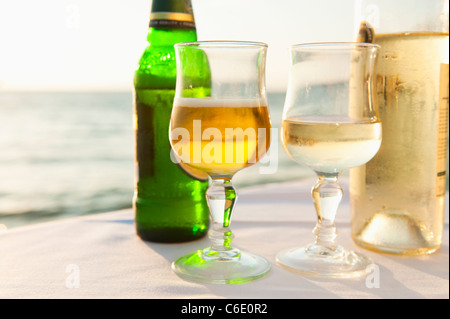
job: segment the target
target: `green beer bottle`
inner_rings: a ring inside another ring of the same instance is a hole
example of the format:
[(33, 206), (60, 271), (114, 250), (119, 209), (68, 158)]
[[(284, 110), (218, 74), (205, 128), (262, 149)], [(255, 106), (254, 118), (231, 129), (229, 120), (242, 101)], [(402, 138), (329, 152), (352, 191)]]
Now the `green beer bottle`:
[(174, 97), (176, 80), (176, 65), (174, 43), (197, 41), (196, 27), (190, 0), (153, 0), (149, 30), (147, 39), (149, 43), (140, 60), (134, 76), (134, 112), (136, 181), (133, 205), (137, 233), (143, 240), (157, 242), (182, 242), (194, 240), (202, 237), (207, 233), (209, 224), (209, 211), (205, 196), (208, 185), (207, 176), (187, 168), (182, 164), (176, 164), (170, 159), (169, 126)]

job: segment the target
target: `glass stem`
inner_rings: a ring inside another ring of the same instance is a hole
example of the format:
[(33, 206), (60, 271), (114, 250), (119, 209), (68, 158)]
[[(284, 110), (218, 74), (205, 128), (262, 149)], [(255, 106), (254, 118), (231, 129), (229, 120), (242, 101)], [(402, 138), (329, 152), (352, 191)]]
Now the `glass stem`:
[(318, 219), (316, 226), (313, 231), (316, 238), (316, 241), (308, 247), (307, 251), (311, 254), (323, 256), (328, 256), (332, 255), (336, 256), (340, 256), (344, 253), (342, 247), (336, 244), (335, 240), (337, 236), (337, 233), (335, 225), (335, 219), (337, 211), (343, 197), (343, 190), (338, 181), (338, 174), (323, 175), (319, 174), (317, 183), (312, 189), (311, 193), (313, 198)]
[(231, 182), (231, 178), (213, 178), (211, 183), (207, 191), (206, 196), (210, 211), (212, 222), (212, 228), (209, 233), (209, 238), (212, 246), (203, 250), (203, 258), (207, 260), (215, 259), (228, 260), (239, 258), (240, 254), (240, 251), (230, 246), (230, 244), (234, 237), (231, 231), (230, 225), (232, 212), (237, 198), (236, 192)]

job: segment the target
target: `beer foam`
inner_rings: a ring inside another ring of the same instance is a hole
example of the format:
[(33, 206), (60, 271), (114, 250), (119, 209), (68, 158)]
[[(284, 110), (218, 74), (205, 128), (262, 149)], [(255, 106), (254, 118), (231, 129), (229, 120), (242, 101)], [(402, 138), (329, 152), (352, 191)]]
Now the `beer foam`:
[(174, 103), (174, 107), (178, 106), (193, 107), (267, 107), (268, 105), (267, 100), (263, 98), (251, 99), (225, 99), (203, 98), (175, 98)]

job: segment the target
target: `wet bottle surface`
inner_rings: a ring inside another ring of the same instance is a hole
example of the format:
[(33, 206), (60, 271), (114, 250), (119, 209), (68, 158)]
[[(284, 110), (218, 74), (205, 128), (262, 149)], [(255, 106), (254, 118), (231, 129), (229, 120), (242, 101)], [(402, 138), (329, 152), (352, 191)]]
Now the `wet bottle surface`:
[(194, 240), (202, 237), (207, 233), (209, 224), (209, 210), (204, 196), (208, 185), (207, 179), (192, 172), (188, 172), (181, 166), (173, 162), (170, 155), (169, 126), (174, 97), (176, 80), (176, 65), (174, 44), (198, 40), (190, 1), (180, 0), (153, 0), (149, 31), (147, 39), (149, 43), (140, 59), (134, 78), (134, 110), (136, 185), (133, 205), (137, 233), (143, 240), (157, 242), (182, 242)]
[[(411, 1), (404, 0), (390, 1), (378, 0), (372, 1), (360, 0), (358, 10), (362, 12), (357, 18), (361, 21), (357, 42), (373, 42), (381, 46), (376, 68), (376, 89), (383, 139), (379, 152), (368, 164), (354, 169), (350, 174), (350, 196), (352, 220), (352, 235), (355, 242), (362, 247), (379, 252), (409, 256), (435, 253), (441, 246), (444, 232), (446, 183), (447, 178), (449, 69), (448, 59), (448, 1), (436, 0), (415, 3), (411, 7)], [(404, 14), (399, 15), (399, 7)]]

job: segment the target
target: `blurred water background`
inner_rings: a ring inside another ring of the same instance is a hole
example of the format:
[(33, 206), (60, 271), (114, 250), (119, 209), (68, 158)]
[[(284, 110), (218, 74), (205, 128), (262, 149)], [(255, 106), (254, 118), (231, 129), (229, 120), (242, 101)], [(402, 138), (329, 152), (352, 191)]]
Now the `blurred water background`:
[[(25, 225), (64, 218), (131, 208), (134, 183), (134, 142), (132, 122), (132, 92), (0, 92), (0, 224), (4, 228), (12, 228)], [(272, 155), (266, 158), (267, 162), (240, 171), (233, 180), (238, 190), (253, 185), (294, 180), (314, 176), (310, 170), (291, 161), (284, 152), (276, 135), (271, 148)], [(273, 127), (279, 130), (285, 96), (284, 93), (273, 93), (268, 95)]]

